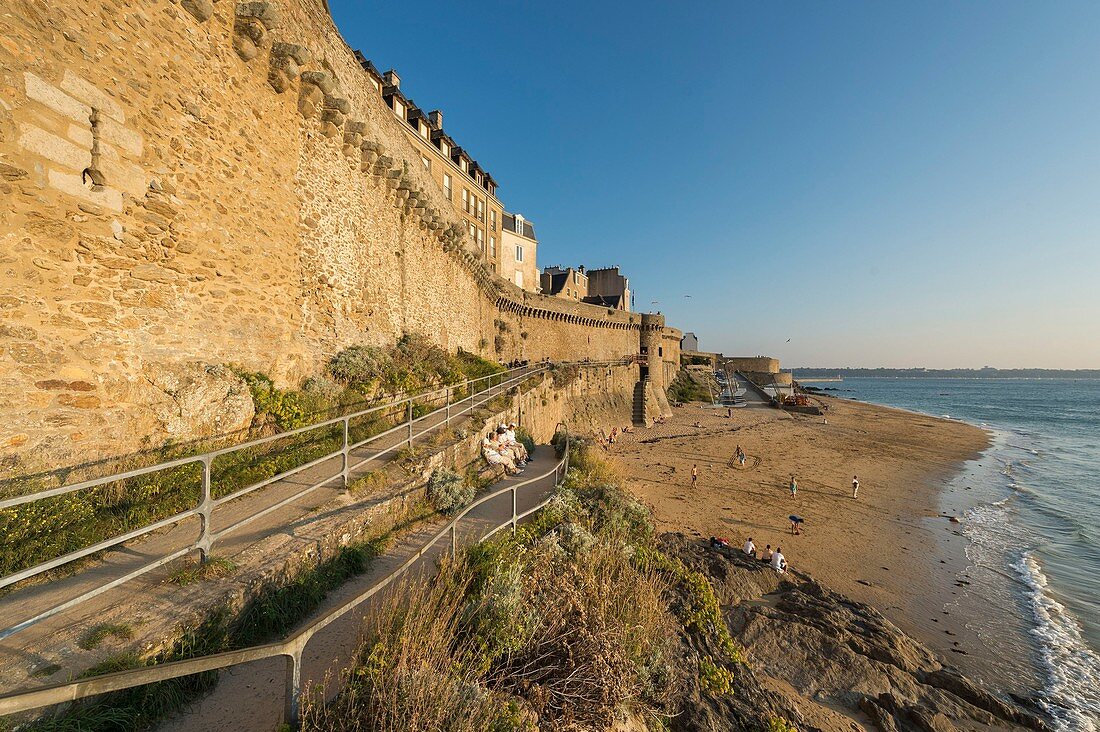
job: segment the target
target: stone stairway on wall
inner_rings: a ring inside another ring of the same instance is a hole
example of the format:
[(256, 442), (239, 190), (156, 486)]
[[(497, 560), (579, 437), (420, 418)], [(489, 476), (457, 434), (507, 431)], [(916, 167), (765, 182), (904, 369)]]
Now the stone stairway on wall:
[(633, 400), (632, 421), (635, 426), (649, 426), (650, 422), (647, 418), (647, 410), (646, 405), (649, 382), (648, 378), (641, 378), (635, 385), (633, 395)]

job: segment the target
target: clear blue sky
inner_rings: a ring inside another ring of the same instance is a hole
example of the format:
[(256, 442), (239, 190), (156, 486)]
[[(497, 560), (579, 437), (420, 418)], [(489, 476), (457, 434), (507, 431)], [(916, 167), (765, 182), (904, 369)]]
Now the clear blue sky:
[(744, 2), (371, 3), (331, 0), (336, 21), (348, 42), (382, 69), (397, 68), (405, 91), (423, 109), (443, 109), (446, 130), (499, 180), (502, 202), (536, 222), (540, 264), (622, 265), (637, 294), (637, 308), (662, 310), (673, 325), (697, 332), (705, 350), (779, 356), (785, 365), (1100, 368), (1100, 3), (984, 2)]

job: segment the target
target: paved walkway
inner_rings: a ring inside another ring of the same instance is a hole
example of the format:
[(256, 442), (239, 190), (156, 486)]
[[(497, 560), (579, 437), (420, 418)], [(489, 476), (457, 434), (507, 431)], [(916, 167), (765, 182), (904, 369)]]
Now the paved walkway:
[[(273, 730), (282, 722), (285, 672), (285, 660), (276, 658), (236, 667), (223, 673), (216, 688), (184, 712), (173, 717), (158, 728), (166, 732), (222, 730)], [(352, 611), (317, 634), (306, 648), (303, 658), (302, 681), (321, 681), (327, 672), (337, 679), (341, 669), (347, 666), (358, 644), (361, 620), (374, 605), (374, 597), (359, 611)], [(332, 593), (313, 617), (318, 617), (365, 591), (381, 580), (410, 557), (445, 525), (447, 521), (437, 521), (405, 537), (398, 544), (377, 560), (370, 570)], [(494, 527), (512, 517), (511, 493), (506, 493), (479, 506), (460, 522), (458, 536), (459, 546), (470, 546)], [(538, 449), (525, 474), (508, 478), (492, 487), (493, 491), (551, 470), (557, 459), (552, 447), (543, 446)], [(517, 490), (517, 512), (521, 513), (537, 505), (553, 490), (554, 478), (554, 474)], [(409, 569), (410, 576), (434, 570), (439, 557), (450, 550), (450, 541), (444, 538)]]
[[(51, 663), (61, 664), (66, 673), (76, 674), (83, 669), (75, 642), (85, 630), (103, 621), (104, 612), (129, 603), (139, 611), (159, 586), (162, 595), (164, 580), (171, 569), (161, 567), (24, 629), (0, 642), (0, 692), (62, 681), (61, 673), (36, 681), (27, 676), (32, 669)], [(136, 570), (150, 562), (188, 547), (199, 533), (198, 518), (191, 518), (105, 554), (73, 575), (19, 589), (0, 598), (0, 628), (10, 628)], [(391, 495), (354, 499), (347, 495), (338, 479), (270, 513), (214, 544), (213, 555), (233, 560), (261, 540), (284, 533), (310, 540), (317, 526), (339, 513), (361, 511)], [(336, 457), (215, 509), (211, 529), (220, 531), (342, 471), (340, 458)], [(409, 440), (407, 431), (400, 430), (354, 451), (351, 464)], [(423, 444), (447, 417), (439, 413), (413, 424), (413, 444)], [(481, 407), (498, 393), (495, 388), (492, 395), (485, 391), (453, 404), (451, 414)], [(366, 464), (353, 474), (351, 480), (395, 460), (396, 448)], [(84, 662), (84, 668), (99, 659), (92, 658)]]

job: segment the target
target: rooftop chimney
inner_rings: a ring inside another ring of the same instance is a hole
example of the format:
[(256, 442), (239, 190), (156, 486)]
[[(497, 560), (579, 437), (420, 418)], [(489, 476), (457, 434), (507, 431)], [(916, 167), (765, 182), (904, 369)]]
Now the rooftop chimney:
[(383, 74), (383, 80), (386, 85), (395, 87), (399, 89), (400, 85), (400, 78), (394, 69), (390, 69)]
[(443, 125), (443, 113), (439, 110), (433, 110), (428, 113), (429, 122), (438, 129), (442, 129)]

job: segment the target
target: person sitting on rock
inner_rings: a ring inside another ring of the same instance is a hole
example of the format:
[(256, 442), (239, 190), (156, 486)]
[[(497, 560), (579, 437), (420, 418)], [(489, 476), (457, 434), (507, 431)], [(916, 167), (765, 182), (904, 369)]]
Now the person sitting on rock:
[(755, 558), (756, 548), (752, 538), (750, 536), (745, 543), (743, 549), (743, 551), (745, 554)]
[(771, 568), (775, 570), (779, 574), (785, 574), (787, 567), (787, 563), (781, 551), (780, 547), (777, 546), (775, 551), (772, 556), (770, 564)]
[(769, 543), (765, 549), (762, 553), (760, 560), (765, 563), (771, 563), (773, 556), (773, 552)]

